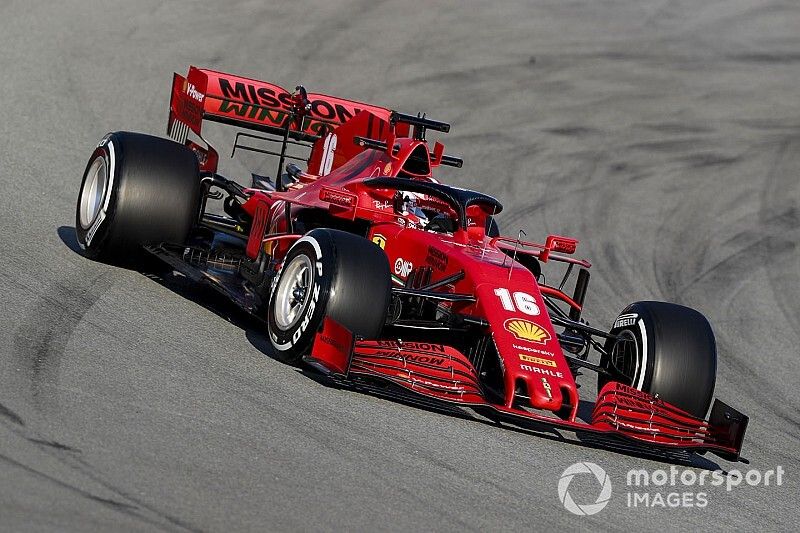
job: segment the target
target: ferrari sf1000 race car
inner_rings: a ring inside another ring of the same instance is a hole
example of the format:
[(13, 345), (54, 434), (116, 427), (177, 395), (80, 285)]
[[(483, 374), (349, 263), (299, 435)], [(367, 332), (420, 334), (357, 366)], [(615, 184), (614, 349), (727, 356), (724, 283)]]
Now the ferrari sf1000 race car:
[[(287, 363), (311, 365), (338, 384), (426, 405), (453, 406), (496, 420), (525, 426), (561, 428), (650, 449), (708, 451), (738, 461), (748, 418), (719, 400), (712, 402), (717, 362), (715, 339), (708, 321), (696, 310), (670, 303), (642, 301), (626, 306), (607, 332), (589, 325), (582, 317), (591, 264), (574, 256), (578, 240), (558, 235), (547, 236), (541, 244), (499, 234), (495, 217), (503, 210), (500, 202), (487, 194), (441, 184), (432, 175), (442, 164), (461, 168), (463, 160), (446, 154), (442, 142), (426, 142), (427, 131), (449, 132), (449, 124), (347, 99), (310, 93), (300, 86), (292, 93), (272, 83), (191, 67), (186, 77), (174, 74), (166, 139), (129, 132), (108, 133), (90, 156), (77, 202), (76, 232), (86, 257), (137, 266), (155, 258), (191, 279), (209, 285), (261, 320), (277, 357)], [(232, 152), (256, 153), (278, 159), (275, 177), (252, 174), (246, 187), (218, 173), (219, 153), (205, 140), (203, 128), (209, 121), (236, 127)], [(598, 392), (591, 415), (578, 416), (579, 396), (575, 378), (581, 370), (596, 372)], [(558, 285), (546, 285), (542, 267), (558, 270)], [(305, 161), (305, 170), (291, 161)]]

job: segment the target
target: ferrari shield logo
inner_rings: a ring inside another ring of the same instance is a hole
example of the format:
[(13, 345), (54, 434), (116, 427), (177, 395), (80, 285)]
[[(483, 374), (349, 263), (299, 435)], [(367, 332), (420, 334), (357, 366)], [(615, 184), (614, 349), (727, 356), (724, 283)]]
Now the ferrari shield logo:
[(381, 249), (385, 249), (386, 242), (386, 238), (383, 235), (379, 234), (375, 234), (372, 238), (372, 242), (378, 245)]

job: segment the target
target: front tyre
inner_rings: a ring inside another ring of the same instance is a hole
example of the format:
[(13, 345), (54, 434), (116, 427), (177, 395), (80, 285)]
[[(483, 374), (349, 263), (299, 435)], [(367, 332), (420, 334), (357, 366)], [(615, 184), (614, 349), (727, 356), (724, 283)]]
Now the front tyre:
[(310, 350), (315, 336), (325, 317), (335, 320), (356, 335), (366, 338), (377, 338), (384, 325), (389, 305), (391, 281), (388, 260), (383, 250), (364, 238), (345, 232), (328, 229), (314, 229), (298, 240), (289, 251), (274, 282), (267, 310), (268, 335), (279, 358), (294, 365)]
[(164, 242), (184, 243), (198, 215), (201, 194), (198, 161), (191, 150), (170, 140), (137, 133), (116, 132), (109, 134), (102, 140), (89, 159), (82, 181), (76, 209), (76, 232), (78, 241), (88, 257), (107, 262), (137, 265), (143, 256), (141, 246), (150, 243)]
[[(712, 399), (716, 376), (717, 358), (715, 338), (710, 325), (705, 317), (696, 310), (675, 304), (649, 301), (633, 303), (625, 308), (615, 321), (610, 333), (619, 337), (618, 341), (609, 339), (604, 346), (608, 356), (601, 359), (601, 364), (619, 376), (618, 380), (639, 390), (658, 396), (665, 401), (699, 418), (705, 417)], [(598, 380), (598, 390), (608, 382), (609, 378), (599, 375)]]

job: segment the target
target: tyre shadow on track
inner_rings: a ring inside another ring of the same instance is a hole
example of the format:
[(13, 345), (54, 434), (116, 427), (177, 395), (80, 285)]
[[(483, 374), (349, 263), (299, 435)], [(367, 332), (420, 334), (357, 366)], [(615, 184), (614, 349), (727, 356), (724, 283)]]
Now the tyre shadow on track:
[[(604, 450), (617, 454), (707, 470), (721, 470), (718, 463), (693, 452), (647, 449), (620, 438), (612, 438), (591, 433), (563, 431), (541, 424), (532, 423), (523, 427), (515, 424), (485, 416), (481, 413), (455, 406), (445, 405), (422, 398), (411, 397), (390, 387), (351, 386), (338, 383), (309, 368), (297, 367), (298, 372), (320, 385), (360, 394), (367, 394), (415, 408), (461, 418), (545, 439), (579, 447)], [(275, 354), (268, 339), (264, 333), (266, 326), (264, 322), (240, 309), (208, 285), (197, 283), (177, 273), (159, 274), (139, 271), (147, 278), (176, 294), (212, 312), (244, 332), (247, 339), (254, 348), (271, 359), (283, 363)], [(68, 248), (80, 255), (82, 251), (76, 240), (74, 228), (63, 226), (58, 228), (58, 235)], [(585, 421), (591, 420), (592, 402), (581, 400), (578, 411), (578, 418)]]
[(82, 255), (82, 250), (77, 240), (76, 232), (74, 227), (70, 226), (61, 226), (57, 229), (57, 233), (62, 242), (71, 250), (77, 254)]

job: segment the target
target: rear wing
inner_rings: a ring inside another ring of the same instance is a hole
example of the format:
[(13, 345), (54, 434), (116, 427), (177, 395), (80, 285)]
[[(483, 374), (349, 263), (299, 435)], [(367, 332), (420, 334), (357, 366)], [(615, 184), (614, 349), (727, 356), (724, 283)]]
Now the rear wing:
[[(279, 174), (286, 158), (299, 159), (286, 153), (287, 144), (299, 144), (315, 148), (308, 160), (319, 158), (325, 138), (335, 129), (361, 114), (369, 118), (361, 121), (366, 125), (359, 128), (348, 128), (352, 134), (362, 139), (384, 144), (382, 149), (392, 151), (395, 137), (412, 137), (423, 141), (426, 128), (447, 133), (451, 125), (422, 117), (401, 114), (387, 108), (319, 93), (308, 93), (300, 85), (293, 93), (273, 83), (191, 66), (186, 77), (174, 73), (168, 123), (168, 135), (177, 142), (188, 146), (196, 152), (204, 171), (216, 172), (217, 153), (211, 146), (203, 147), (189, 140), (189, 132), (193, 132), (206, 144), (202, 137), (202, 123), (206, 120), (266, 133), (274, 138), (238, 134), (233, 147), (280, 157)], [(279, 152), (255, 148), (239, 143), (240, 139), (282, 143)], [(446, 164), (460, 166), (460, 160), (438, 153), (431, 165)], [(361, 143), (358, 150), (376, 147)], [(340, 149), (342, 156), (352, 151)], [(388, 126), (386, 132), (381, 124)]]
[(391, 115), (390, 109), (318, 93), (306, 93), (300, 86), (293, 94), (276, 84), (191, 66), (187, 78), (174, 74), (170, 110), (169, 133), (177, 142), (186, 142), (180, 137), (190, 129), (200, 136), (204, 119), (279, 135), (283, 135), (288, 128), (290, 138), (312, 142), (322, 137), (333, 128), (350, 119), (362, 110), (368, 111), (380, 119), (388, 121)]

